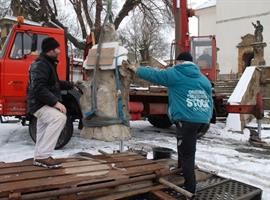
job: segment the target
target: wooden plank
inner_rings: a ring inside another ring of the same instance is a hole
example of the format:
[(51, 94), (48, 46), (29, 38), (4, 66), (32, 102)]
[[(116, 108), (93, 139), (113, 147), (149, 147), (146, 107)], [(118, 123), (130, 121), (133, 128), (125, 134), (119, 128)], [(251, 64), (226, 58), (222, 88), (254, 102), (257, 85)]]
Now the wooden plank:
[(164, 192), (159, 190), (155, 190), (157, 191), (151, 191), (151, 193), (155, 195), (157, 197), (162, 200), (176, 200), (176, 199)]
[[(105, 161), (110, 163), (115, 162), (131, 161), (134, 160), (145, 160), (145, 157), (142, 156), (137, 154), (131, 153), (133, 154), (126, 154), (118, 156), (113, 154), (107, 155), (99, 155), (90, 157), (88, 158), (93, 159), (101, 161)], [(87, 158), (85, 157), (83, 156), (83, 158)]]
[(126, 169), (128, 170), (122, 172), (124, 173), (123, 174), (131, 176), (134, 176), (143, 174), (150, 173), (150, 172), (155, 173), (155, 171), (157, 171), (163, 169), (163, 166), (165, 166), (158, 163), (154, 163), (150, 165), (147, 165), (136, 166), (132, 167)]
[[(12, 181), (27, 180), (39, 178), (49, 177), (52, 176), (57, 177), (55, 176), (60, 176), (68, 174), (72, 174), (89, 172), (100, 171), (107, 169), (112, 169), (112, 163), (108, 163), (107, 165), (100, 165), (100, 163), (96, 162), (97, 163), (90, 161), (81, 161), (76, 163), (72, 168), (63, 168), (52, 170), (46, 170), (26, 172), (14, 173), (6, 175), (0, 175), (0, 183), (8, 182)], [(154, 162), (150, 160), (138, 160), (140, 161), (134, 160), (136, 161), (130, 161), (123, 163), (116, 163), (115, 165), (115, 169), (120, 168), (126, 168), (135, 166), (140, 165), (146, 165), (151, 164)], [(70, 164), (72, 163), (67, 163)]]
[(152, 160), (148, 160), (146, 159), (144, 160), (138, 160), (130, 161), (115, 163), (116, 167), (120, 168), (124, 168), (136, 166), (145, 165), (156, 163), (156, 162)]
[(119, 193), (113, 194), (108, 195), (110, 196), (105, 196), (93, 199), (94, 200), (109, 200), (107, 199), (113, 200), (129, 197), (136, 195), (143, 194), (153, 190), (159, 190), (165, 188), (163, 185), (155, 185), (157, 186), (152, 186), (141, 189), (134, 190), (126, 192)]
[(77, 195), (75, 194), (71, 194), (67, 195), (61, 195), (56, 199), (61, 200), (76, 200), (77, 199)]
[(167, 186), (180, 193), (184, 195), (185, 197), (192, 198), (194, 197), (194, 194), (182, 188), (177, 185), (176, 185), (169, 181), (164, 178), (160, 177), (162, 178), (159, 178), (159, 182), (162, 183), (162, 184)]
[[(44, 171), (47, 171), (48, 169), (41, 167), (39, 167), (31, 165), (30, 166), (26, 166), (12, 167), (8, 168), (0, 169), (0, 175), (5, 175), (16, 174), (26, 172)], [(86, 161), (78, 161), (72, 162), (62, 163), (63, 168), (76, 167), (87, 165), (97, 165), (103, 163), (107, 163), (103, 161), (98, 161), (88, 160)]]
[[(72, 167), (79, 166), (85, 162), (89, 164), (96, 162), (103, 163), (109, 162), (108, 163), (118, 162), (129, 161), (146, 159), (141, 156), (137, 155), (131, 155), (133, 156), (120, 157), (112, 158), (110, 157), (102, 159), (94, 160), (81, 161), (75, 160), (74, 162), (62, 163), (62, 166), (66, 168), (68, 167)], [(47, 170), (48, 169), (44, 168), (33, 166), (32, 164), (29, 166), (24, 165), (22, 166), (17, 166), (4, 168), (0, 169), (0, 175), (16, 173), (22, 172), (43, 171)], [(88, 164), (83, 164), (86, 165)]]
[[(65, 175), (53, 177), (36, 179), (19, 181), (17, 182), (9, 182), (1, 184), (0, 185), (0, 193), (2, 192), (15, 191), (26, 191), (29, 189), (37, 188), (37, 190), (41, 189), (45, 189), (45, 187), (49, 187), (50, 188), (55, 187), (59, 187), (63, 185), (75, 184), (81, 181), (85, 181), (89, 179), (94, 180), (94, 178), (97, 178), (103, 177), (107, 175), (108, 179), (114, 179), (114, 177), (119, 177), (122, 173), (122, 175), (131, 176), (136, 176), (153, 172), (162, 168), (162, 165), (158, 164), (150, 164), (152, 165), (139, 166), (127, 168), (128, 169), (124, 171), (116, 170), (109, 170), (112, 172), (114, 171), (114, 173), (110, 173), (109, 172), (105, 174), (105, 172), (104, 171), (96, 172), (88, 172), (77, 174), (69, 175)], [(97, 183), (98, 179), (97, 179), (95, 180)], [(116, 174), (113, 176), (111, 175)], [(99, 174), (96, 173), (101, 173)]]
[(77, 174), (89, 172), (94, 172), (103, 173), (101, 172), (107, 170), (111, 169), (111, 165), (107, 165), (101, 164), (103, 165), (94, 165), (82, 166), (78, 166), (71, 168), (62, 168), (58, 169), (41, 171), (29, 172), (25, 172), (7, 175), (4, 175), (0, 176), (0, 183), (11, 182), (13, 181), (28, 180), (40, 178), (61, 176), (69, 174)]
[(97, 175), (97, 172), (90, 172), (72, 175), (67, 175), (59, 177), (53, 177), (36, 179), (28, 180), (24, 180), (16, 182), (10, 182), (2, 184), (0, 184), (0, 194), (6, 194), (10, 192), (8, 191), (26, 192), (33, 191), (42, 191), (48, 189), (55, 189), (60, 188), (67, 187), (71, 185), (75, 185), (85, 183), (96, 183), (104, 181), (111, 181), (116, 179), (125, 178), (129, 178), (126, 176), (124, 176), (120, 173), (115, 170), (111, 170), (114, 171), (114, 176), (111, 176)]
[(111, 199), (110, 198), (109, 196), (112, 194), (122, 192), (127, 192), (131, 190), (141, 189), (145, 187), (153, 186), (153, 182), (151, 181), (144, 181), (142, 182), (137, 182), (130, 184), (121, 185), (117, 187), (113, 188), (109, 188), (98, 190), (93, 191), (89, 192), (79, 193), (78, 196), (79, 198), (77, 199), (84, 199), (95, 198), (105, 196), (107, 196), (107, 199)]
[[(139, 155), (133, 152), (126, 152), (114, 154), (109, 154), (109, 156), (99, 155), (92, 155), (87, 153), (81, 152), (85, 154), (85, 156), (76, 156), (68, 158), (57, 158), (57, 161), (64, 162), (73, 162), (82, 161), (88, 159), (96, 159), (94, 160), (100, 159), (104, 161), (104, 160), (109, 159), (116, 157), (130, 157), (134, 156), (137, 158), (138, 156)], [(1, 172), (2, 168), (16, 167), (25, 166), (31, 166), (33, 162), (33, 158), (28, 159), (23, 161), (8, 163), (0, 163), (0, 170)]]
[(112, 194), (115, 190), (112, 188), (105, 188), (103, 189), (99, 189), (86, 192), (81, 192), (77, 194), (78, 199), (83, 199), (81, 200), (89, 199), (89, 197), (94, 198), (101, 196)]
[[(114, 200), (129, 197), (136, 195), (143, 194), (152, 191), (160, 190), (166, 188), (168, 188), (167, 187), (161, 184), (158, 184), (140, 189), (129, 191), (117, 193), (111, 194), (107, 196), (97, 197), (99, 198), (95, 198), (92, 200), (109, 200), (107, 199)], [(173, 176), (174, 178), (172, 182), (173, 183), (177, 185), (183, 185), (184, 181), (183, 177), (177, 177)]]
[(132, 156), (118, 157), (114, 157), (101, 159), (99, 160), (103, 160), (109, 162), (122, 162), (126, 161), (139, 160), (144, 160), (145, 158), (145, 157), (138, 155), (134, 156), (136, 155)]
[(96, 159), (100, 159), (118, 157), (125, 157), (134, 156), (138, 156), (138, 154), (134, 152), (124, 152), (118, 153), (108, 154), (106, 155), (102, 154), (94, 155), (82, 152), (82, 154), (78, 154), (78, 155), (82, 155), (82, 156), (91, 158)]
[(128, 191), (132, 190), (139, 189), (147, 187), (153, 186), (153, 181), (151, 180), (147, 180), (149, 181), (142, 181), (134, 183), (124, 184), (126, 185), (121, 185), (115, 188), (116, 191), (114, 192), (119, 192)]
[[(102, 65), (112, 65), (113, 63), (114, 56), (115, 50), (115, 48), (102, 48), (100, 53), (100, 57), (99, 64)], [(94, 66), (96, 65), (97, 49), (90, 49), (88, 54), (87, 61), (87, 65)]]
[[(110, 154), (106, 155), (109, 157), (118, 157), (133, 156), (138, 156), (138, 154), (134, 152), (126, 151), (127, 152), (123, 152)], [(98, 157), (102, 155), (96, 155)]]
[[(2, 170), (4, 168), (16, 167), (25, 166), (31, 166), (33, 163), (33, 158), (29, 159), (23, 161), (8, 163), (0, 163), (0, 170)], [(80, 160), (77, 158), (67, 158), (63, 159), (59, 158), (61, 159), (57, 159), (58, 161), (63, 162), (74, 162)]]

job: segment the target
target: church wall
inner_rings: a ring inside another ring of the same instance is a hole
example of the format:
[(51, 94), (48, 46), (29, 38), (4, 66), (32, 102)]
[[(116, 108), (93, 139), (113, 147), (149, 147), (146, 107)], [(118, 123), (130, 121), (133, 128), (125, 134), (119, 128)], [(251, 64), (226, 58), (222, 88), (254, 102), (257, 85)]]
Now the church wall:
[(198, 34), (199, 36), (214, 35), (216, 34), (216, 8), (217, 7), (213, 6), (208, 8), (198, 10), (197, 9), (195, 13), (198, 18)]
[(219, 50), (217, 54), (217, 61), (219, 64), (220, 74), (238, 73), (238, 50), (237, 46), (241, 41), (241, 37), (249, 33), (254, 35), (254, 26), (250, 23), (254, 22), (255, 24), (258, 19), (264, 27), (263, 35), (265, 40), (263, 41), (267, 43), (267, 47), (265, 49), (265, 58), (266, 64), (270, 65), (270, 28), (269, 24), (270, 18), (270, 0), (236, 0), (216, 0), (216, 6), (206, 8), (197, 10), (196, 13), (198, 15), (199, 23), (199, 34), (202, 35), (216, 34), (217, 46)]
[(264, 27), (263, 36), (264, 36), (264, 40), (268, 45), (265, 49), (265, 59), (266, 63), (270, 64), (270, 26), (268, 25), (270, 20), (270, 0), (261, 0), (255, 1), (247, 0), (235, 1), (221, 0), (217, 0), (217, 19), (216, 23), (217, 33), (217, 45), (220, 50), (218, 53), (218, 61), (220, 69), (220, 74), (238, 73), (238, 53), (237, 44), (241, 41), (241, 37), (249, 33), (254, 34), (254, 28), (252, 24), (253, 21), (255, 24), (258, 19)]

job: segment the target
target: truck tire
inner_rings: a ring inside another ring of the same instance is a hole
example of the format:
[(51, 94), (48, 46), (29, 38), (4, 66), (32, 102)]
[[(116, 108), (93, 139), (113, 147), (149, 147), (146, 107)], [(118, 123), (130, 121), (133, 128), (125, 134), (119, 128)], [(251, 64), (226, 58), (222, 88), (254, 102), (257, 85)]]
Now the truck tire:
[(149, 123), (156, 127), (161, 128), (168, 128), (172, 126), (172, 124), (168, 116), (169, 115), (149, 115), (148, 117), (148, 121), (151, 122)]
[[(55, 149), (59, 149), (66, 145), (70, 140), (72, 136), (73, 132), (73, 121), (71, 117), (72, 116), (67, 115), (67, 121), (65, 126), (61, 133), (59, 138), (58, 139)], [(36, 142), (36, 128), (37, 120), (35, 116), (31, 117), (29, 124), (29, 133), (33, 141)]]

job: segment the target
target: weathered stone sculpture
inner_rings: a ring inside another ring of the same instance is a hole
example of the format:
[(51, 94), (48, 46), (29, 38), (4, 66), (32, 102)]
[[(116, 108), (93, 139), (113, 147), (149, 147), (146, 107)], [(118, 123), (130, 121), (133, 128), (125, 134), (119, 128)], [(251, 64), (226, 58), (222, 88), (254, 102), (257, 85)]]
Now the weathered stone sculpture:
[(257, 42), (263, 42), (263, 37), (262, 33), (263, 31), (263, 27), (260, 22), (261, 21), (257, 20), (257, 26), (256, 24), (252, 22), (252, 26), (253, 25), (255, 29), (254, 34), (256, 43)]
[(257, 20), (257, 25), (253, 23), (251, 24), (253, 25), (255, 29), (254, 33), (255, 41), (253, 44), (251, 44), (253, 47), (254, 53), (254, 57), (252, 61), (252, 65), (257, 66), (261, 66), (266, 64), (264, 58), (264, 48), (267, 46), (266, 43), (263, 42), (263, 37), (262, 33), (263, 31), (263, 27), (259, 20)]
[[(106, 118), (119, 119), (118, 110), (122, 109), (124, 116), (128, 123), (129, 117), (128, 109), (129, 87), (128, 79), (126, 77), (126, 71), (120, 67), (119, 72), (120, 86), (120, 90), (117, 90), (116, 79), (116, 65), (121, 65), (122, 61), (127, 59), (127, 50), (119, 45), (116, 41), (116, 33), (113, 24), (106, 24), (104, 28), (104, 37), (101, 42), (102, 42), (100, 54), (99, 64), (96, 69), (96, 94), (97, 110), (99, 114), (106, 115), (105, 120), (107, 123)], [(85, 126), (81, 132), (81, 137), (92, 138), (106, 141), (125, 140), (131, 137), (129, 126), (119, 123), (101, 126), (91, 127)], [(85, 84), (84, 93), (81, 99), (81, 106), (84, 113), (88, 112), (92, 110), (91, 100), (92, 94), (91, 85), (93, 88), (94, 71), (96, 64), (98, 48), (97, 44), (96, 46), (89, 50), (88, 59), (87, 57), (84, 67), (88, 74), (89, 81)], [(118, 97), (122, 97), (122, 108), (118, 107)], [(94, 119), (98, 121), (99, 115)], [(89, 119), (88, 123), (91, 123), (91, 119)]]

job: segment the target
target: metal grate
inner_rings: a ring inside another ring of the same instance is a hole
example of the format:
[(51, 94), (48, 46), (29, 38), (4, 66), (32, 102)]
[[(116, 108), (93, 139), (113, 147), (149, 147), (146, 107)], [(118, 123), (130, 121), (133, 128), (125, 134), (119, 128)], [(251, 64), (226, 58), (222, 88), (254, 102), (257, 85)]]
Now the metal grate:
[[(214, 176), (205, 181), (197, 184), (197, 188), (198, 190), (196, 194), (195, 200), (260, 200), (261, 198), (262, 191), (259, 189), (254, 187), (237, 181), (225, 179), (220, 177)], [(149, 193), (145, 194), (132, 197), (129, 197), (128, 200), (158, 200), (158, 198), (153, 195)], [(172, 189), (164, 189), (161, 191), (165, 192), (176, 199), (181, 200), (185, 200), (185, 197), (179, 193)]]
[(221, 177), (215, 176), (211, 176), (211, 177), (207, 179), (204, 181), (202, 181), (198, 183), (197, 183), (196, 187), (198, 192), (199, 191), (202, 190), (210, 186), (217, 185), (215, 184), (220, 184), (222, 182), (226, 181), (227, 179)]
[(246, 197), (243, 199), (249, 200), (253, 199), (256, 197), (257, 200), (261, 199), (261, 190), (252, 186), (232, 180), (228, 180), (224, 182), (202, 190), (197, 193), (196, 199), (199, 200), (233, 200), (240, 199), (244, 197)]

